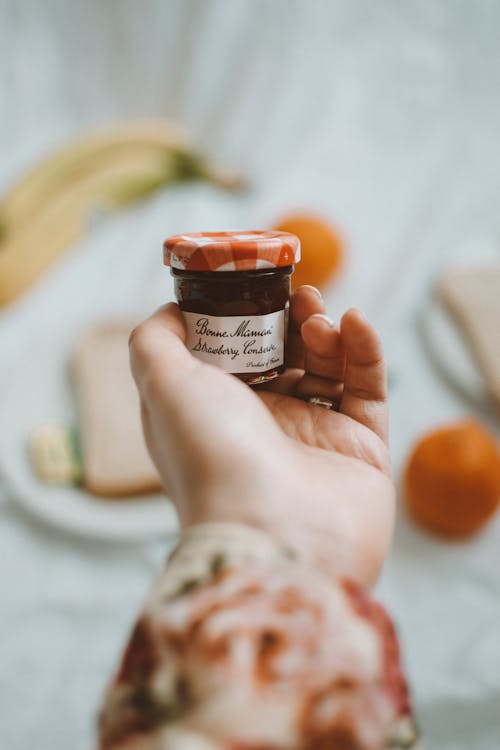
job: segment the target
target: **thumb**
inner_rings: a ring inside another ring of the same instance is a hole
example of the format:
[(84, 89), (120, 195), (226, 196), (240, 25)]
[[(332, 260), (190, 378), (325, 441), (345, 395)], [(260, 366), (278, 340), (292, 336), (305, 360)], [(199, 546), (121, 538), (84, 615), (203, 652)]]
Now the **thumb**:
[(132, 373), (141, 396), (146, 401), (158, 397), (160, 391), (164, 393), (178, 385), (186, 376), (199, 367), (199, 362), (191, 356), (185, 346), (186, 332), (183, 316), (177, 304), (169, 303), (159, 308), (151, 317), (132, 330), (129, 340), (130, 361)]
[(232, 408), (251, 414), (261, 411), (267, 415), (267, 411), (246, 385), (224, 372), (193, 357), (185, 346), (186, 332), (183, 316), (177, 304), (170, 302), (133, 330), (129, 340), (131, 368), (143, 405), (155, 421), (169, 426), (169, 431), (175, 430), (178, 438), (185, 435), (191, 443), (197, 430), (205, 441), (207, 435), (214, 437), (215, 433), (228, 433), (244, 427), (245, 420), (224, 420), (220, 417)]

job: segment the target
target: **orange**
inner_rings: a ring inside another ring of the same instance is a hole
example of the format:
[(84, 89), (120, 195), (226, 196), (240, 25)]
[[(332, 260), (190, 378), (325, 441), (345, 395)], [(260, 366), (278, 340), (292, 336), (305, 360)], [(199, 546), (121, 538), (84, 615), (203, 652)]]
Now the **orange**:
[(342, 240), (338, 232), (329, 221), (311, 213), (291, 213), (277, 223), (274, 228), (281, 231), (290, 232), (298, 236), (301, 242), (301, 261), (296, 265), (292, 280), (293, 289), (303, 284), (309, 284), (323, 289), (338, 273), (342, 265), (345, 253)]
[(412, 451), (404, 471), (403, 480), (406, 505), (410, 514), (416, 522), (427, 530), (446, 537), (458, 539), (465, 538), (478, 532), (497, 510), (500, 499), (500, 451), (494, 436), (476, 420), (468, 419), (434, 430), (421, 438)]

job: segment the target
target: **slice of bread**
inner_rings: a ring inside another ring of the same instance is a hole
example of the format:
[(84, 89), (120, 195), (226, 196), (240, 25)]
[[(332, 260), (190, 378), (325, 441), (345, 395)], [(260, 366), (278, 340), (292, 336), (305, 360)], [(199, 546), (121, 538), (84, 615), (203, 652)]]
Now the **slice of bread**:
[(440, 298), (460, 326), (476, 359), (492, 398), (500, 409), (500, 263), (487, 266), (451, 269), (444, 274), (438, 286), (438, 291)]
[(130, 371), (128, 353), (128, 336), (132, 326), (122, 323), (103, 323), (88, 331), (78, 344), (73, 360), (73, 373), (79, 417), (80, 441), (84, 472), (84, 485), (93, 494), (107, 496), (121, 496), (146, 493), (160, 488), (160, 481), (145, 447), (140, 417), (139, 399)]

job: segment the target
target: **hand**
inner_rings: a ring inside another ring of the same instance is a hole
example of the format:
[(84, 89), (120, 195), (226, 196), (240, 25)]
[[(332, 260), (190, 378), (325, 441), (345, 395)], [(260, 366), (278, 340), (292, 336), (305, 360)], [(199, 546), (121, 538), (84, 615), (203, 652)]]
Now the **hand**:
[[(254, 390), (227, 373), (194, 359), (184, 345), (185, 329), (182, 314), (174, 303), (165, 306), (132, 332), (130, 343), (132, 370), (139, 390), (145, 436), (149, 451), (176, 507), (182, 526), (215, 521), (240, 522), (260, 527), (284, 541), (305, 560), (334, 575), (347, 575), (365, 586), (374, 583), (389, 548), (393, 527), (394, 495), (387, 444), (387, 394), (385, 365), (380, 340), (366, 319), (357, 309), (346, 312), (338, 329), (327, 320), (320, 292), (306, 285), (292, 296), (286, 372), (266, 387)], [(309, 395), (330, 398), (338, 407), (338, 412), (304, 401)]]

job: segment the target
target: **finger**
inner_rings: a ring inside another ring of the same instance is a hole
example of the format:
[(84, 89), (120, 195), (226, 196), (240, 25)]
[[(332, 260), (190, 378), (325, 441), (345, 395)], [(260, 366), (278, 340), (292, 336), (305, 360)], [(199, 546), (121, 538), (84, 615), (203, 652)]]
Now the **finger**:
[(302, 324), (301, 333), (305, 348), (305, 368), (306, 374), (315, 375), (337, 381), (343, 381), (345, 366), (345, 354), (339, 329), (331, 319), (324, 315), (312, 315)]
[[(254, 396), (245, 384), (218, 368), (202, 362), (192, 356), (185, 345), (186, 334), (183, 316), (176, 304), (170, 303), (163, 307), (133, 331), (130, 337), (130, 355), (132, 371), (144, 403), (154, 413), (162, 413), (166, 420), (178, 431), (182, 428), (193, 437), (195, 429), (202, 435), (213, 434), (222, 414), (229, 408), (228, 403), (241, 404), (241, 408), (249, 410), (256, 423), (266, 411), (255, 409)], [(233, 432), (237, 433), (246, 420), (228, 420)], [(238, 433), (238, 442), (242, 442), (243, 438)], [(226, 423), (226, 433), (230, 431)]]
[(287, 368), (285, 372), (275, 379), (261, 385), (254, 386), (252, 390), (259, 392), (261, 391), (274, 393), (291, 396), (295, 395), (297, 385), (304, 375), (304, 371), (299, 368)]
[(149, 318), (134, 329), (129, 337), (129, 344), (131, 367), (133, 375), (141, 395), (147, 396), (150, 389), (155, 386), (160, 378), (163, 388), (172, 388), (192, 371), (201, 364), (191, 356), (185, 346), (186, 332), (183, 316), (176, 303), (169, 303), (159, 309)]
[(343, 388), (343, 383), (325, 378), (309, 375), (304, 375), (303, 369), (295, 369), (291, 368), (277, 378), (269, 382), (253, 388), (256, 392), (267, 392), (290, 396), (306, 400), (310, 397), (315, 396), (320, 396), (331, 401), (337, 405), (342, 394)]
[(335, 409), (339, 403), (343, 393), (343, 383), (338, 381), (333, 381), (327, 378), (311, 375), (303, 375), (301, 379), (297, 382), (294, 395), (304, 400), (308, 400), (311, 398), (321, 398), (331, 401)]
[(302, 363), (306, 371), (299, 368), (288, 368), (284, 374), (268, 385), (264, 385), (261, 389), (304, 398), (312, 396), (322, 396), (337, 402), (341, 394), (345, 362), (345, 358), (339, 330), (326, 315), (320, 314), (313, 314), (307, 318), (301, 327), (301, 334), (303, 349)]
[(320, 292), (313, 286), (305, 285), (298, 288), (291, 298), (290, 305), (290, 312), (289, 331), (287, 341), (287, 366), (294, 368), (304, 368), (305, 356), (305, 349), (301, 333), (302, 324), (312, 315), (325, 313), (325, 306)]
[(345, 355), (339, 329), (330, 319), (323, 315), (313, 315), (308, 318), (302, 326), (301, 332), (305, 347), (305, 372), (296, 389), (296, 395), (302, 398), (319, 397), (328, 399), (337, 404), (342, 394), (345, 365)]
[(388, 423), (386, 365), (381, 341), (377, 333), (360, 310), (351, 309), (342, 316), (340, 331), (346, 359), (343, 394), (339, 411), (370, 428), (385, 441), (387, 441)]

